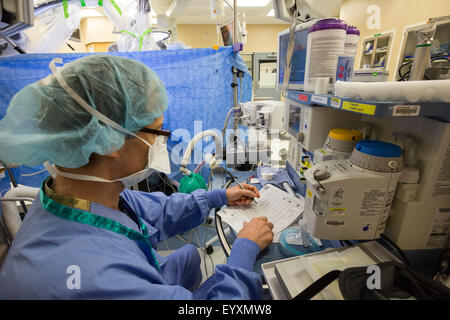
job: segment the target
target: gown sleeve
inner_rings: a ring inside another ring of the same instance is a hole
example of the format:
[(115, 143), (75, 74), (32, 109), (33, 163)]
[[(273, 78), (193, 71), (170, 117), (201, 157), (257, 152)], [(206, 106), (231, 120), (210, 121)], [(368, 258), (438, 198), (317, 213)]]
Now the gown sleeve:
[[(197, 190), (189, 194), (178, 193), (168, 196), (160, 192), (148, 193), (136, 191), (125, 190), (121, 195), (131, 208), (148, 224), (158, 230), (152, 237), (156, 236), (159, 242), (178, 234), (182, 233), (197, 226), (205, 220), (212, 208), (219, 207), (227, 204), (227, 198), (224, 190), (216, 190), (208, 192), (204, 190)], [(234, 243), (227, 263), (216, 266), (214, 275), (207, 279), (196, 291), (192, 292), (179, 286), (159, 285), (157, 290), (159, 299), (219, 299), (223, 300), (232, 299), (241, 299), (245, 300), (256, 299), (261, 299), (262, 293), (261, 277), (253, 271), (253, 267), (260, 250), (259, 246), (253, 241), (239, 237)]]
[[(127, 246), (122, 245), (108, 251), (107, 259), (100, 265), (94, 256), (85, 263), (92, 261), (93, 270), (84, 264), (80, 266), (82, 270), (88, 270), (95, 276), (89, 278), (82, 290), (68, 292), (71, 296), (60, 296), (60, 298), (91, 299), (97, 299), (178, 300), (258, 300), (262, 298), (262, 288), (261, 277), (256, 273), (252, 271), (254, 262), (259, 251), (258, 245), (250, 240), (241, 238), (236, 240), (227, 263), (216, 266), (214, 275), (207, 279), (198, 289), (193, 292), (179, 285), (171, 285), (166, 283), (156, 269), (138, 256), (132, 254)], [(101, 256), (100, 252), (96, 253), (96, 257)], [(89, 277), (85, 272), (82, 277)], [(103, 275), (98, 278), (98, 274)]]
[(180, 193), (174, 193), (170, 197), (161, 192), (149, 193), (129, 190), (125, 189), (120, 195), (137, 215), (151, 226), (157, 230), (156, 235), (158, 243), (166, 239), (189, 230), (196, 227), (202, 223), (210, 213), (211, 209), (221, 207), (228, 204), (225, 190), (214, 190), (208, 192), (204, 190), (196, 190), (190, 194)]

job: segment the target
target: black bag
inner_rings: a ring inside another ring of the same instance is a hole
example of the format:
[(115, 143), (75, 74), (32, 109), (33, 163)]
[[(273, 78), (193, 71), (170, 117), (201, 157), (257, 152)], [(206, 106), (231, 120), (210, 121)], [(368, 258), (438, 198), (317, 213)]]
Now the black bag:
[(338, 279), (339, 286), (342, 296), (347, 300), (379, 300), (402, 299), (433, 300), (450, 300), (450, 288), (416, 271), (405, 265), (395, 262), (384, 262), (376, 265), (380, 268), (380, 289), (370, 289), (367, 284), (368, 278), (372, 275), (367, 271), (367, 267), (361, 267), (349, 268), (342, 271), (338, 270), (331, 271), (320, 278), (295, 297), (294, 300), (303, 300), (312, 298), (335, 280)]

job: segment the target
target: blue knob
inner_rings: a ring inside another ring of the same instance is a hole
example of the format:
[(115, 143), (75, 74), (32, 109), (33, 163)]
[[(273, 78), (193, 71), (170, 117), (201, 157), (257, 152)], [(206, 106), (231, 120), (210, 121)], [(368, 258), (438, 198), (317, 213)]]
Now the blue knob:
[(400, 157), (402, 154), (402, 149), (398, 146), (394, 144), (382, 141), (368, 140), (358, 142), (355, 148), (362, 153), (374, 156), (381, 157), (390, 157), (388, 158)]

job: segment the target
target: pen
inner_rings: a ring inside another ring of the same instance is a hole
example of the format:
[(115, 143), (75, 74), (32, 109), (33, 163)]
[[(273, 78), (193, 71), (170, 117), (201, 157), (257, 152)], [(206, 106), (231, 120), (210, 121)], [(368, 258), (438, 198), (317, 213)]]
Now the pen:
[[(235, 182), (237, 183), (242, 190), (246, 190), (238, 180), (238, 179), (234, 177)], [(256, 199), (254, 198), (252, 198), (253, 202), (257, 203)]]
[[(225, 170), (238, 185), (242, 190), (246, 190), (238, 180), (230, 171), (225, 169)], [(254, 198), (251, 199), (256, 203), (257, 203), (256, 199)]]

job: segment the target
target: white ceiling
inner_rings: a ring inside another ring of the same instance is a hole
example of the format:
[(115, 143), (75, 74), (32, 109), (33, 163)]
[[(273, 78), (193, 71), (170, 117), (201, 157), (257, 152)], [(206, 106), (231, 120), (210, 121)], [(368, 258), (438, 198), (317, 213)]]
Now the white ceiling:
[[(176, 0), (180, 2), (187, 2), (187, 4), (180, 14), (176, 19), (176, 24), (214, 24), (217, 22), (211, 18), (210, 0)], [(273, 17), (268, 17), (267, 14), (273, 7), (272, 0), (270, 0), (268, 4), (264, 7), (238, 7), (238, 12), (245, 13), (246, 20), (247, 24), (285, 24), (287, 23)], [(169, 7), (174, 0), (150, 0), (152, 10), (154, 10), (158, 13), (164, 13)], [(218, 21), (222, 23), (233, 18), (233, 10), (225, 4), (225, 16)], [(234, 0), (228, 0), (232, 3)]]

